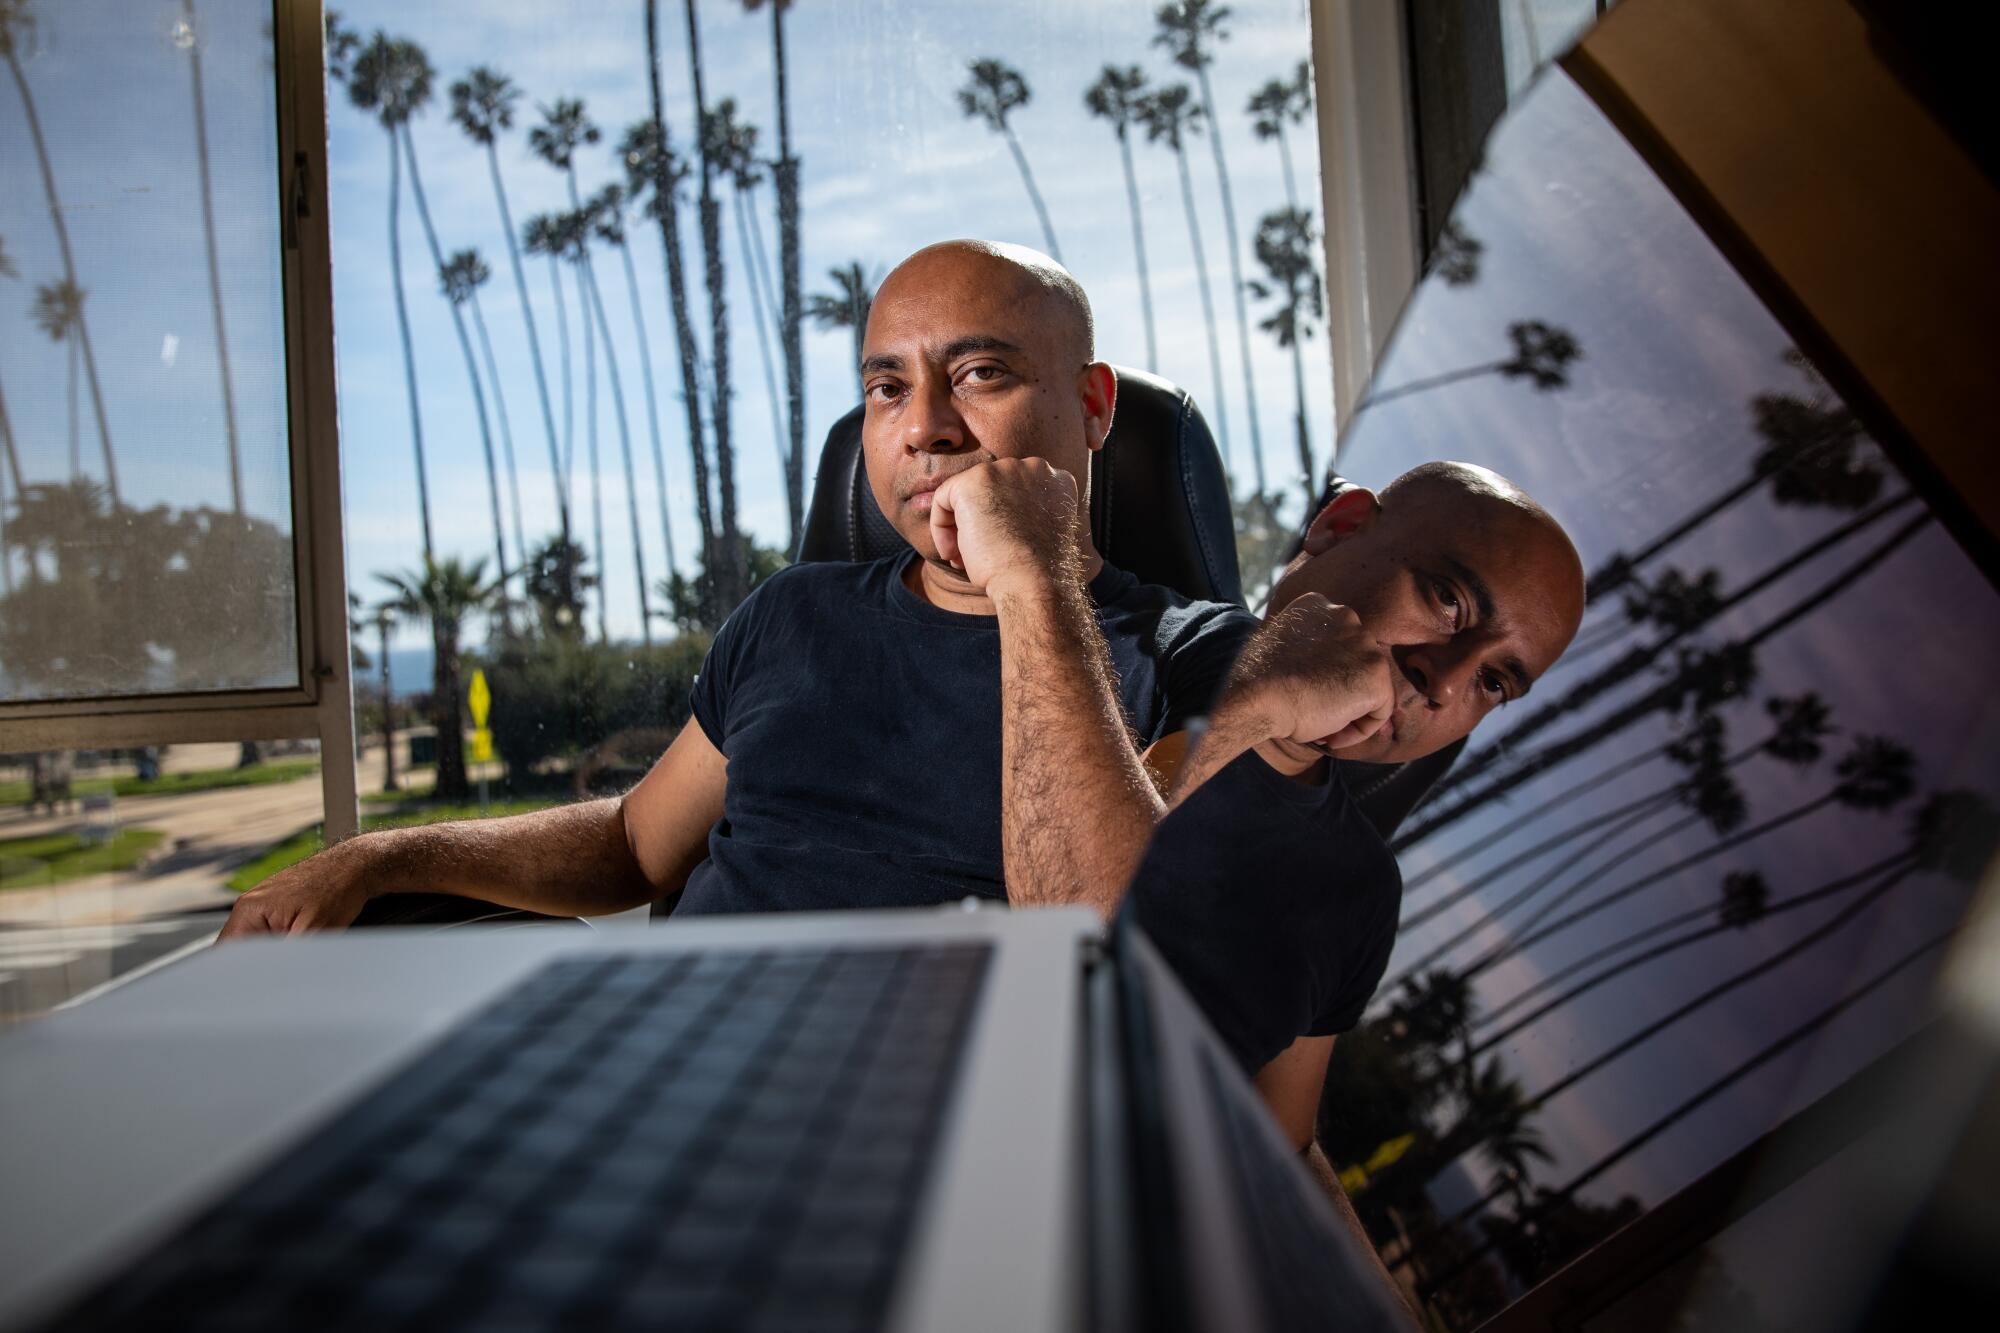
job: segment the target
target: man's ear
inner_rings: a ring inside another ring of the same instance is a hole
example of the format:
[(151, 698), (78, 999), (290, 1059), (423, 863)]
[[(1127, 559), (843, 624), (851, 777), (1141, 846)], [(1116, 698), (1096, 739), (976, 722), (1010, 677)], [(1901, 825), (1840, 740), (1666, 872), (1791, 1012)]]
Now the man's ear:
[(1117, 389), (1116, 374), (1107, 363), (1093, 362), (1084, 367), (1079, 377), (1078, 388), (1084, 413), (1088, 448), (1094, 452), (1101, 449), (1112, 425)]
[(1379, 516), (1380, 505), (1375, 493), (1365, 487), (1351, 486), (1337, 493), (1313, 520), (1304, 537), (1301, 550), (1308, 555), (1318, 555), (1344, 539), (1362, 530)]

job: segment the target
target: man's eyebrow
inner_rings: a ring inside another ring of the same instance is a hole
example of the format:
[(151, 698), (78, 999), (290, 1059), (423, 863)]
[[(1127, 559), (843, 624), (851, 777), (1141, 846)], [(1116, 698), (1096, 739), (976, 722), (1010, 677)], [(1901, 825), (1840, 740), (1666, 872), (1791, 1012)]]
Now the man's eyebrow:
[(1453, 575), (1471, 592), (1482, 621), (1494, 616), (1494, 605), (1488, 585), (1477, 572), (1457, 559), (1447, 555), (1443, 559)]
[(905, 363), (902, 357), (892, 354), (878, 354), (864, 360), (861, 364), (860, 371), (864, 376), (872, 372), (883, 371), (899, 371), (904, 369)]
[(1021, 347), (990, 335), (969, 335), (957, 339), (945, 345), (940, 352), (941, 359), (950, 362), (977, 352), (1020, 353)]

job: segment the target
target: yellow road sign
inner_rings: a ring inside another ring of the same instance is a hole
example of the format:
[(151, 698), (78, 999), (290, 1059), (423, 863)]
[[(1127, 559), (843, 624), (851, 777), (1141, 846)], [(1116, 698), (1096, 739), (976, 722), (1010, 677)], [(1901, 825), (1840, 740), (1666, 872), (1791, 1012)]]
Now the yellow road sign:
[(468, 701), (475, 728), (482, 731), (486, 728), (491, 704), (491, 695), (482, 669), (476, 669), (472, 676), (468, 694)]
[(471, 746), (471, 760), (476, 763), (492, 761), (495, 757), (490, 730), (481, 727), (473, 730)]

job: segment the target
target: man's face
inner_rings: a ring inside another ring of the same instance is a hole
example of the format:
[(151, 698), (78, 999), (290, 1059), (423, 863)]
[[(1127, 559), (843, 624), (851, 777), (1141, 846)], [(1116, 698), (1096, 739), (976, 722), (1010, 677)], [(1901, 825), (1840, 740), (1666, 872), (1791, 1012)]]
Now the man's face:
[(1389, 726), (1364, 743), (1338, 751), (1341, 758), (1393, 764), (1425, 756), (1461, 738), (1498, 709), (1520, 699), (1566, 648), (1582, 615), (1582, 576), (1572, 547), (1547, 521), (1493, 497), (1446, 489), (1393, 498), (1379, 514), (1371, 493), (1348, 491), (1315, 522), (1305, 553), (1282, 577), (1272, 598), (1272, 610), (1311, 590), (1352, 609), (1394, 663), (1397, 705)]
[(947, 477), (994, 459), (1040, 457), (1075, 477), (1080, 490), (1087, 488), (1089, 458), (1110, 423), (1109, 393), (1093, 390), (1099, 370), (1109, 390), (1109, 371), (1086, 367), (1087, 353), (1059, 301), (1008, 262), (980, 253), (945, 249), (921, 252), (891, 274), (874, 301), (864, 342), (862, 372), (865, 409), (862, 436), (867, 473), (875, 499), (898, 532), (928, 561), (940, 560), (930, 530), (930, 495)]

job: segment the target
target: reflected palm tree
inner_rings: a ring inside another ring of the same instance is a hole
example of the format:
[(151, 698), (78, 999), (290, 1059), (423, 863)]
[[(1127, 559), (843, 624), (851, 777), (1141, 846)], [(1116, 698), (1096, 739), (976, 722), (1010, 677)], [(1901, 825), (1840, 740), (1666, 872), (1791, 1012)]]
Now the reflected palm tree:
[(1252, 94), (1245, 108), (1252, 117), (1253, 129), (1259, 139), (1276, 142), (1279, 150), (1288, 207), (1294, 210), (1300, 209), (1287, 128), (1304, 124), (1311, 115), (1313, 102), (1311, 69), (1309, 63), (1301, 60), (1290, 79), (1272, 79)]
[(1356, 406), (1357, 412), (1398, 398), (1435, 389), (1485, 375), (1525, 380), (1538, 391), (1546, 392), (1564, 388), (1569, 384), (1569, 367), (1584, 356), (1579, 342), (1566, 330), (1538, 319), (1510, 323), (1506, 332), (1513, 349), (1508, 356), (1419, 379), (1372, 393)]
[(1442, 228), (1433, 250), (1429, 271), (1451, 286), (1461, 287), (1477, 281), (1484, 244), (1464, 230), (1458, 219), (1452, 218)]
[[(497, 156), (498, 135), (513, 127), (514, 107), (521, 95), (510, 79), (487, 66), (479, 66), (451, 85), (452, 119), (470, 139), (484, 149), (524, 324), (556, 489), (560, 532), (566, 541), (570, 531), (569, 499), (561, 475), (558, 439), (545, 366), (515, 230)], [(503, 435), (507, 435), (503, 405)], [(496, 397), (500, 386), (495, 376)]]
[[(1221, 444), (1226, 469), (1232, 457), (1219, 345), (1219, 338), (1185, 144), (1187, 137), (1201, 132), (1203, 115), (1186, 84), (1174, 84), (1140, 97), (1137, 112), (1145, 124), (1149, 142), (1165, 144), (1175, 156), (1208, 344), (1215, 409), (1209, 419)], [(1255, 458), (1258, 495), (1267, 493), (1260, 452)]]
[(1232, 295), (1237, 326), (1251, 444), (1260, 494), (1266, 491), (1258, 411), (1259, 401), (1255, 386), (1239, 231), (1209, 71), (1216, 45), (1229, 37), (1224, 25), (1232, 13), (1229, 7), (1211, 0), (1170, 0), (1155, 12), (1157, 30), (1152, 44), (1166, 50), (1176, 64), (1194, 73), (1201, 93), (1201, 108), (1206, 119), (1221, 198)]
[(438, 760), (434, 796), (441, 800), (465, 800), (470, 795), (464, 758), (460, 642), (464, 620), (484, 609), (494, 597), (498, 585), (486, 583), (483, 559), (465, 564), (450, 556), (441, 562), (426, 558), (417, 569), (376, 575), (391, 590), (382, 607), (410, 623), (428, 623), (432, 633), (434, 658), (431, 719), (436, 729)]
[(72, 482), (81, 478), (81, 454), (80, 412), (78, 399), (79, 369), (78, 344), (85, 294), (65, 279), (37, 286), (31, 317), (38, 328), (52, 341), (65, 347), (68, 369), (67, 394), (68, 416), (69, 472)]
[(119, 490), (114, 449), (91, 340), (81, 301), (81, 287), (50, 156), (41, 128), (38, 111), (21, 62), (22, 52), (32, 44), (36, 25), (32, 0), (0, 0), (0, 60), (6, 64), (19, 96), (39, 170), (45, 198), (62, 261), (63, 275), (61, 282), (63, 290), (77, 294), (72, 355), (79, 358), (87, 378), (104, 461), (107, 490), (114, 504), (118, 502)]
[(1031, 101), (1031, 92), (1022, 74), (998, 59), (982, 58), (969, 62), (969, 79), (958, 91), (957, 95), (963, 116), (982, 120), (1005, 140), (1021, 176), (1045, 237), (1050, 255), (1061, 263), (1061, 253), (1045, 203), (1037, 187), (1030, 167), (1009, 120), (1013, 111)]
[(435, 559), (420, 400), (400, 257), (400, 202), (402, 159), (398, 137), (402, 125), (429, 100), (434, 73), (422, 49), (406, 39), (391, 39), (380, 29), (353, 54), (347, 85), (350, 101), (359, 109), (373, 112), (387, 137), (391, 172), (388, 208), (390, 268), (403, 355), (417, 479), (424, 561)]
[[(737, 119), (734, 99), (724, 98), (711, 113), (701, 128), (708, 151), (732, 185), (732, 201), (741, 258), (756, 309), (751, 324), (756, 335), (772, 418), (773, 442), (777, 452), (780, 477), (788, 477), (789, 461), (784, 412), (770, 345), (770, 328), (779, 322), (763, 261), (761, 240), (753, 236), (754, 192), (763, 179), (762, 164), (756, 155), (757, 127)], [(789, 484), (787, 488), (789, 549), (797, 549), (802, 513), (791, 504)]]
[(1261, 220), (1253, 246), (1270, 282), (1252, 281), (1248, 286), (1260, 301), (1277, 297), (1280, 305), (1258, 327), (1272, 334), (1280, 347), (1291, 350), (1294, 371), (1296, 440), (1306, 509), (1309, 514), (1316, 498), (1315, 470), (1308, 426), (1302, 343), (1324, 312), (1321, 287), (1314, 260), (1318, 242), (1310, 215), (1293, 207), (1268, 214)]
[[(792, 0), (769, 0), (772, 21), (773, 55), (779, 155), (773, 166), (777, 196), (781, 288), (781, 339), (787, 379), (789, 452), (784, 472), (788, 507), (795, 535), (803, 521), (805, 435), (802, 271), (798, 192), (799, 162), (792, 151), (789, 123), (784, 15)], [(768, 0), (743, 0), (745, 11), (754, 12)]]
[[(6, 454), (6, 477), (11, 477), (16, 497), (24, 493), (25, 484), (19, 462), (17, 445), (6, 406), (4, 386), (0, 386), (0, 450)], [(0, 487), (0, 594), (11, 593), (13, 586), (13, 573), (11, 556), (5, 533), (7, 499), (4, 487)], [(18, 279), (18, 270), (6, 250), (4, 238), (0, 238), (0, 277)]]
[(202, 75), (200, 33), (192, 0), (182, 0), (182, 19), (174, 34), (175, 42), (189, 53), (198, 171), (206, 259), (216, 340), (233, 509), (238, 514), (244, 513), (241, 463), (217, 247)]
[(1137, 65), (1122, 67), (1107, 65), (1083, 97), (1089, 113), (1110, 122), (1118, 142), (1128, 197), (1128, 210), (1132, 227), (1147, 352), (1147, 370), (1157, 372), (1157, 350), (1152, 298), (1146, 256), (1140, 201), (1130, 143), (1130, 130), (1139, 119), (1140, 100), (1145, 92), (1146, 75)]
[[(489, 383), (493, 386), (497, 414), (500, 425), (516, 539), (516, 568), (525, 563), (525, 534), (521, 511), (517, 471), (508, 419), (501, 394), (500, 379), (477, 294), (480, 287), (490, 280), (490, 269), (476, 249), (464, 249), (449, 256), (440, 269), (441, 290), (455, 309), (470, 309)], [(484, 438), (493, 519), (496, 532), (496, 560), (500, 569), (508, 569), (500, 519), (500, 488), (490, 436)], [(503, 620), (507, 615), (508, 602), (503, 575), (501, 601)], [(458, 326), (463, 337), (463, 322)]]
[(853, 358), (859, 395), (865, 331), (872, 305), (873, 292), (881, 277), (870, 280), (861, 261), (855, 260), (845, 266), (829, 270), (828, 275), (834, 285), (834, 292), (816, 293), (808, 298), (807, 314), (822, 331), (845, 327), (852, 332)]

